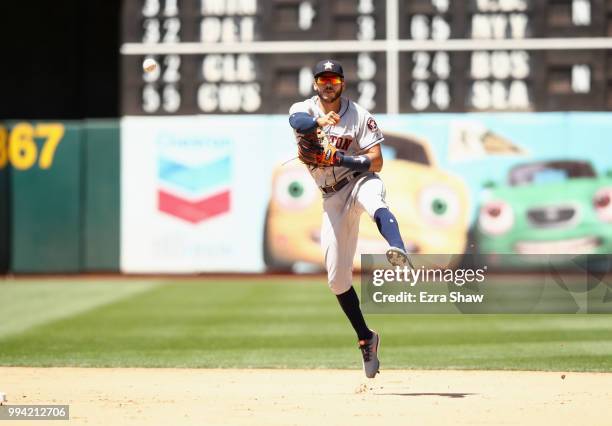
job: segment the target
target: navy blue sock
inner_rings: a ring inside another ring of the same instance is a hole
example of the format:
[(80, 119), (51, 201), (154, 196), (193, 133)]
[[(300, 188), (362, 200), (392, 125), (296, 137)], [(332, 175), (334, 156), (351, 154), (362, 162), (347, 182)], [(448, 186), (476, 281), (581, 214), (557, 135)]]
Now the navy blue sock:
[(345, 314), (349, 320), (355, 331), (359, 340), (369, 340), (372, 336), (372, 332), (367, 326), (364, 318), (360, 309), (358, 297), (352, 285), (351, 288), (346, 292), (336, 296)]
[(375, 212), (374, 216), (377, 226), (382, 236), (383, 236), (390, 246), (400, 248), (406, 250), (400, 234), (397, 221), (393, 214), (390, 212), (388, 208), (380, 208)]

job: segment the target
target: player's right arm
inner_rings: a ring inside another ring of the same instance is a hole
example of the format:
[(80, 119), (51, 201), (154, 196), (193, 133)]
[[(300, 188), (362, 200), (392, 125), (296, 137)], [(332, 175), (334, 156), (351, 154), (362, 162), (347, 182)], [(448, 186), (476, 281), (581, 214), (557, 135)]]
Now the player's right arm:
[(317, 126), (316, 118), (313, 114), (306, 101), (295, 103), (290, 107), (289, 114), (289, 124), (298, 134), (306, 134), (315, 130)]
[(292, 128), (301, 134), (306, 134), (311, 132), (315, 130), (318, 126), (317, 119), (305, 112), (295, 112), (289, 116), (289, 122)]
[(323, 127), (329, 125), (335, 125), (340, 121), (340, 117), (336, 112), (331, 111), (322, 117), (317, 117), (312, 114), (305, 102), (300, 102), (292, 105), (289, 112), (290, 113), (289, 120), (290, 126), (298, 132), (298, 133), (305, 134), (312, 132), (318, 127)]

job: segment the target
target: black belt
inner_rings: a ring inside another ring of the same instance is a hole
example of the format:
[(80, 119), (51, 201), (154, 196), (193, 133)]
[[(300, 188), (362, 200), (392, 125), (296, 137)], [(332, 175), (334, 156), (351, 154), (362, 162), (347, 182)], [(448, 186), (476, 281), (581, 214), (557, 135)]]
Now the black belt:
[(321, 192), (326, 193), (326, 194), (340, 191), (340, 190), (356, 177), (362, 173), (360, 172), (354, 172), (353, 174), (345, 177), (333, 185), (324, 187), (320, 187)]

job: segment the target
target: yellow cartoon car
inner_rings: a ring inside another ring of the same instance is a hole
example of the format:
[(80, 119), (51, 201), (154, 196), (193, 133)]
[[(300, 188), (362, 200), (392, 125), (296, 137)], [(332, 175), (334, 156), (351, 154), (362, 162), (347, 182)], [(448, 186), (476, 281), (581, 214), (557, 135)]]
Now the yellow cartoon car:
[[(462, 180), (437, 167), (427, 142), (402, 134), (385, 133), (385, 140), (383, 144), (384, 166), (380, 174), (386, 186), (386, 199), (400, 226), (400, 230), (408, 252), (424, 254), (462, 254), (465, 250), (468, 229), (469, 201), (468, 189)], [(320, 233), (322, 217), (322, 207), (321, 194), (305, 166), (298, 162), (293, 162), (287, 165), (277, 167), (273, 173), (271, 199), (269, 203), (264, 231), (264, 260), (269, 270), (300, 270), (304, 266), (317, 270), (323, 269), (323, 257), (320, 245)], [(364, 214), (361, 219), (359, 237), (354, 266), (360, 268), (360, 254), (384, 253), (388, 247), (374, 223)]]

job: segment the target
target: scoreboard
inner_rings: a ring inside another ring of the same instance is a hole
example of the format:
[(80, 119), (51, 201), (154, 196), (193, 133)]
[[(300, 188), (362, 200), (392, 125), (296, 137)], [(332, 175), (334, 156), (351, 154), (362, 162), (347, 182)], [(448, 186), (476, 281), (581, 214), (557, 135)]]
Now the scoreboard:
[[(287, 114), (290, 104), (313, 95), (311, 69), (320, 59), (333, 58), (343, 63), (347, 86), (346, 95), (374, 113), (501, 111), (519, 111), (612, 110), (612, 0), (124, 0), (122, 15), (121, 114), (126, 115), (256, 114)], [(151, 73), (142, 73), (142, 63), (147, 58), (155, 58), (161, 66)]]

